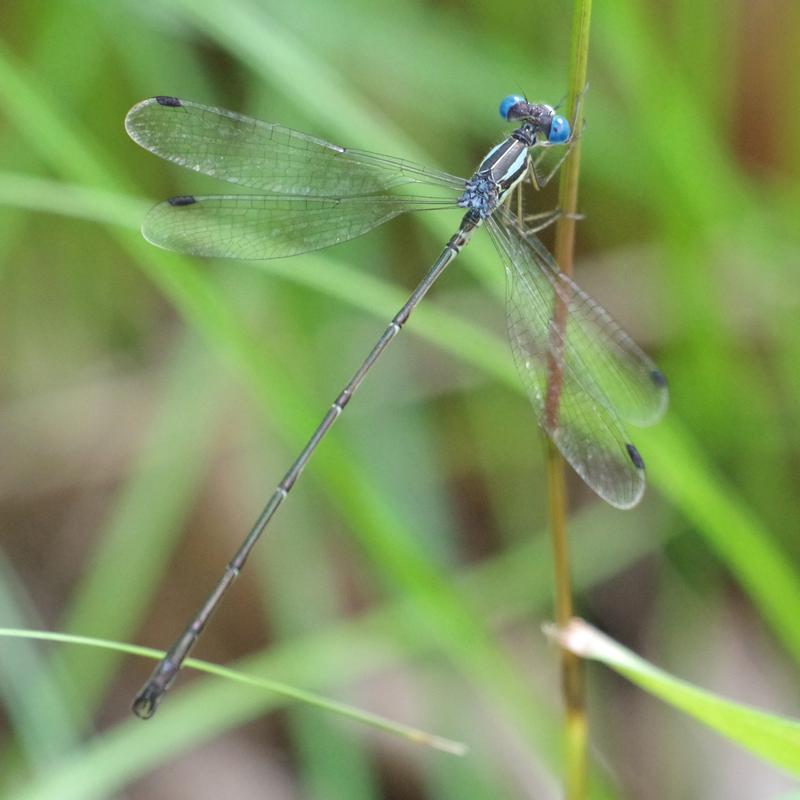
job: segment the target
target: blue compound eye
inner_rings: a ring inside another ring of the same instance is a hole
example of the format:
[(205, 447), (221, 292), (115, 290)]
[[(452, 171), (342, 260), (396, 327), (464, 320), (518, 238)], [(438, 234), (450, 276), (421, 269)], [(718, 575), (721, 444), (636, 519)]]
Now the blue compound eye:
[(569, 123), (563, 116), (557, 115), (552, 118), (548, 137), (548, 141), (552, 143), (562, 143), (566, 141), (570, 138), (571, 131)]
[(502, 118), (508, 120), (508, 113), (514, 106), (525, 101), (525, 97), (518, 95), (507, 95), (502, 101), (499, 107), (499, 112)]

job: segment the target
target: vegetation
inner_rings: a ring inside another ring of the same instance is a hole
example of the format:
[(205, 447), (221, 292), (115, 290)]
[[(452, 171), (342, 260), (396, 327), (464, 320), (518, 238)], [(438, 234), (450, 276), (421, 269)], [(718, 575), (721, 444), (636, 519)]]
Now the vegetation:
[[(138, 235), (142, 215), (158, 198), (221, 187), (151, 157), (128, 139), (121, 124), (128, 108), (146, 96), (170, 94), (239, 110), (342, 143), (402, 156), (466, 175), (508, 128), (497, 116), (497, 102), (510, 91), (555, 103), (569, 90), (571, 17), (564, 2), (456, 4), (237, 0), (124, 0), (108, 3), (5, 3), (0, 13), (0, 446), (3, 454), (0, 683), (7, 731), (0, 754), (0, 796), (22, 798), (172, 797), (448, 798), (557, 797), (562, 783), (563, 715), (556, 650), (540, 630), (554, 616), (545, 450), (504, 340), (502, 268), (487, 239), (478, 234), (414, 317), (314, 459), (195, 654), (263, 682), (259, 687), (185, 670), (155, 719), (143, 724), (128, 707), (152, 663), (82, 643), (38, 643), (17, 634), (41, 630), (163, 648), (196, 606), (332, 398), (455, 227), (457, 214), (421, 214), (322, 253), (263, 263), (199, 262), (154, 249)], [(628, 513), (610, 509), (567, 473), (576, 612), (614, 640), (561, 636), (586, 662), (590, 798), (787, 798), (799, 771), (797, 666), (800, 661), (800, 493), (796, 490), (800, 455), (799, 94), (796, 5), (609, 0), (594, 7), (582, 151), (575, 266), (576, 279), (626, 326), (670, 378), (671, 407), (663, 424), (634, 434), (651, 483), (643, 504)], [(348, 718), (351, 705), (414, 727), (406, 736), (452, 750), (459, 745), (425, 738), (417, 728), (466, 744), (465, 758), (426, 748)], [(557, 204), (554, 185), (533, 200), (544, 210)], [(316, 692), (348, 708), (321, 709)]]

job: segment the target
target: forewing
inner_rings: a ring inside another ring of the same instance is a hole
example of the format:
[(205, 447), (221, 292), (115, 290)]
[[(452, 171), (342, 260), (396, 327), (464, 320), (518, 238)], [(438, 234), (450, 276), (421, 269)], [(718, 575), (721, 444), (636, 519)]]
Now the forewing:
[(126, 129), (133, 140), (156, 155), (195, 171), (239, 185), (269, 193), (325, 197), (353, 196), (383, 192), (393, 187), (417, 183), (461, 189), (464, 183), (462, 179), (403, 160), (342, 147), (300, 132), (230, 111), (169, 97), (156, 97), (143, 101), (132, 108), (125, 119)]
[[(666, 381), (651, 361), (599, 305), (559, 271), (550, 255), (534, 236), (526, 237), (510, 225), (491, 219), (488, 224), (506, 266), (509, 334), (517, 366), (541, 424), (576, 471), (600, 496), (616, 507), (627, 508), (637, 503), (645, 487), (644, 465), (624, 430), (622, 419), (639, 424), (652, 423), (662, 414), (667, 402)], [(559, 302), (566, 310), (564, 326), (554, 324), (554, 310)], [(558, 404), (548, 398), (548, 391), (558, 395)]]
[(324, 248), (359, 236), (405, 211), (444, 207), (435, 203), (416, 203), (407, 199), (388, 196), (333, 199), (306, 197), (234, 196), (195, 196), (177, 197), (159, 204), (148, 213), (142, 225), (142, 233), (148, 241), (166, 249), (197, 256), (250, 259), (268, 259), (288, 256)]

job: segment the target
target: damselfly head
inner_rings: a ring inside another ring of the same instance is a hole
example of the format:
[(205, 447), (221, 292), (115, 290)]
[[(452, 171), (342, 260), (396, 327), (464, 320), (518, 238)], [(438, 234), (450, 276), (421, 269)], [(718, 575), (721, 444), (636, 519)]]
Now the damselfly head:
[(553, 107), (546, 104), (530, 103), (521, 95), (509, 95), (503, 99), (500, 105), (500, 113), (503, 118), (509, 121), (520, 120), (528, 122), (551, 143), (564, 143), (570, 138), (571, 130), (569, 123), (565, 117), (556, 114)]

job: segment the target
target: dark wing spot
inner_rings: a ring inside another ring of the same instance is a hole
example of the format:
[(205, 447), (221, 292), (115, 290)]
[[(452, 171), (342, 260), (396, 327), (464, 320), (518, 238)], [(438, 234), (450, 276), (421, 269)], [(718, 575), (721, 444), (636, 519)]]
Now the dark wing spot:
[(156, 96), (155, 99), (157, 103), (163, 106), (174, 107), (180, 107), (182, 104), (178, 98), (170, 96)]
[(667, 378), (661, 371), (657, 369), (653, 369), (650, 373), (650, 377), (652, 381), (656, 386), (663, 387), (667, 387)]
[(645, 466), (642, 458), (638, 451), (633, 444), (627, 443), (626, 448), (627, 452), (632, 462), (637, 469), (644, 470)]
[(186, 206), (194, 204), (197, 202), (196, 198), (193, 196), (174, 196), (176, 197), (169, 198), (167, 202), (173, 206)]

